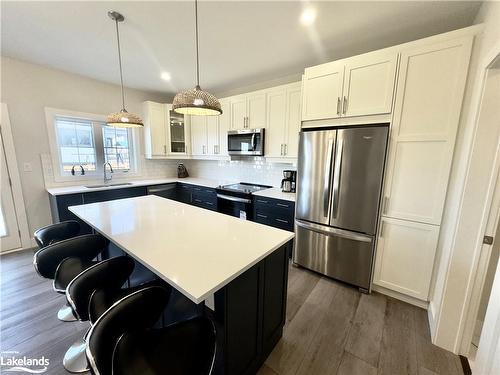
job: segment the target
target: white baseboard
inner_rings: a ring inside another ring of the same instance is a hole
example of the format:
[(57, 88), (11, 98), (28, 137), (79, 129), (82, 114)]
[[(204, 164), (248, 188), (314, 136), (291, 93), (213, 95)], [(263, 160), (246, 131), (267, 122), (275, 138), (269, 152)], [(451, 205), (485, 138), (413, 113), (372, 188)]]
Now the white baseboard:
[(403, 294), (374, 284), (373, 286), (372, 284), (372, 290), (380, 293), (413, 305), (427, 310), (428, 308), (429, 302), (420, 300), (413, 297), (409, 296)]

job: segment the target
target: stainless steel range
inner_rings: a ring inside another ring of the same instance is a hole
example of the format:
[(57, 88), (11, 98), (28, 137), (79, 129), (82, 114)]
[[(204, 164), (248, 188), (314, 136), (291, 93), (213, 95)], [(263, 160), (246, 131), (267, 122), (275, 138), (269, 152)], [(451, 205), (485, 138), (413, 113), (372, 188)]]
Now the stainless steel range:
[(254, 184), (241, 182), (233, 184), (219, 186), (216, 190), (218, 200), (217, 204), (219, 212), (247, 220), (253, 220), (253, 206), (252, 193), (265, 189), (271, 188), (271, 186)]

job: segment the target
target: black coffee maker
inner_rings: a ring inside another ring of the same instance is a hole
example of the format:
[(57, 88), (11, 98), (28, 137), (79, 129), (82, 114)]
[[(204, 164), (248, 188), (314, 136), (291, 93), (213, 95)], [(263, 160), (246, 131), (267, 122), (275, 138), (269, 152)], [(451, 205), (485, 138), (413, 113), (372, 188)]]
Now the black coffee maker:
[(284, 170), (283, 173), (284, 178), (282, 179), (281, 184), (281, 188), (283, 192), (290, 192), (295, 193), (296, 189), (296, 171), (292, 170)]

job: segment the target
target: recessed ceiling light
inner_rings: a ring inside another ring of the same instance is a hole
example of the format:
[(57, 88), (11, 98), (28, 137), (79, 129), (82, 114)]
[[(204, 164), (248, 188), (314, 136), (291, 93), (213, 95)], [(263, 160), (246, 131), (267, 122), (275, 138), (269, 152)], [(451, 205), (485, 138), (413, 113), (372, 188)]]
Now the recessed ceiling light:
[(307, 26), (311, 25), (315, 22), (316, 18), (316, 10), (312, 8), (307, 8), (305, 9), (304, 9), (301, 15), (300, 20), (303, 25)]
[(166, 72), (162, 72), (164, 73), (161, 73), (161, 78), (166, 81), (170, 81), (171, 80), (171, 76), (170, 73)]

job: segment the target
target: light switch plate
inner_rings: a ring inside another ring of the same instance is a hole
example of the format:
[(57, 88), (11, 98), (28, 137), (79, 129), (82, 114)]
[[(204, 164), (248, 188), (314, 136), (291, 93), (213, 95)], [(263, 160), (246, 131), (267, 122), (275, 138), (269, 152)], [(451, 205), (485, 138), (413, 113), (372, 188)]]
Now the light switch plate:
[(23, 168), (24, 172), (32, 172), (33, 168), (32, 170), (32, 164), (28, 162), (26, 162), (23, 164)]

